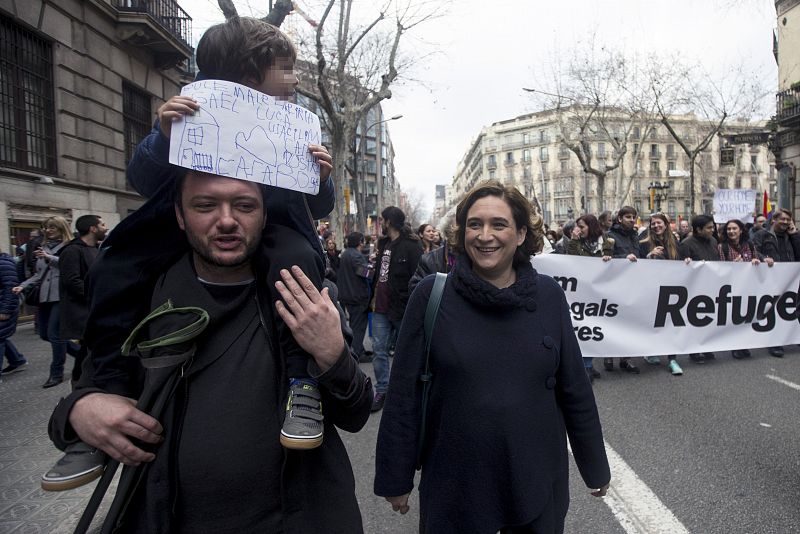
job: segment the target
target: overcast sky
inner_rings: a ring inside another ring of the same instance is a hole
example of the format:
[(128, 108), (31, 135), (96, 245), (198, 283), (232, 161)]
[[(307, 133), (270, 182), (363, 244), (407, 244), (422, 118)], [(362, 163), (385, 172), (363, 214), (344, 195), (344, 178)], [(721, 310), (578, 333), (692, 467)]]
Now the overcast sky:
[[(748, 68), (763, 77), (769, 87), (777, 86), (777, 70), (772, 53), (772, 32), (776, 18), (773, 0), (577, 0), (554, 2), (534, 0), (454, 0), (447, 16), (418, 27), (406, 44), (418, 47), (418, 40), (435, 43), (438, 52), (414, 68), (413, 77), (425, 82), (425, 87), (406, 82), (393, 89), (394, 98), (383, 103), (385, 116), (404, 115), (388, 125), (396, 152), (396, 174), (404, 190), (420, 189), (429, 208), (433, 205), (434, 184), (449, 184), (459, 161), (483, 126), (537, 109), (522, 87), (536, 87), (559, 56), (566, 58), (577, 44), (595, 35), (595, 42), (630, 51), (673, 53), (704, 63), (710, 70), (744, 62)], [(177, 0), (192, 18), (195, 41), (208, 26), (224, 20), (215, 0)], [(268, 0), (234, 0), (241, 15), (262, 15)], [(316, 2), (300, 0), (312, 18), (320, 17), (309, 8)], [(374, 5), (373, 0), (358, 0), (364, 6)]]

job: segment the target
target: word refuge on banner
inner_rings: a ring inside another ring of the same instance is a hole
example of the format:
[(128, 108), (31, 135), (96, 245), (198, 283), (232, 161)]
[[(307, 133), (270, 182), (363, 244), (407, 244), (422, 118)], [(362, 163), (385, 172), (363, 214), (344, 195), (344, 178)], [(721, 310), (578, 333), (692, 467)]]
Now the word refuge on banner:
[(173, 124), (170, 142), (170, 163), (199, 171), (261, 183), (311, 194), (319, 192), (319, 165), (308, 150), (309, 144), (322, 144), (319, 118), (313, 112), (287, 101), (283, 101), (236, 83), (218, 80), (203, 80), (185, 86), (180, 94), (196, 99), (200, 107), (198, 111)]
[(594, 357), (666, 355), (765, 347), (800, 343), (798, 288), (800, 281), (800, 269), (793, 263), (776, 263), (771, 268), (764, 264), (755, 266), (745, 262), (693, 262), (688, 265), (678, 261), (642, 260), (634, 263), (622, 258), (604, 262), (597, 258), (547, 254), (533, 257), (532, 263), (539, 273), (553, 277), (565, 291), (575, 332), (584, 356)]

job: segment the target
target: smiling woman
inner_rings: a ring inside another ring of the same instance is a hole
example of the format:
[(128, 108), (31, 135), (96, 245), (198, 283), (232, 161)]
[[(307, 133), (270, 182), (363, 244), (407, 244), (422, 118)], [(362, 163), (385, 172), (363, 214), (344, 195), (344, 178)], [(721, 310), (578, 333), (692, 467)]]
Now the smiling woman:
[(517, 189), (492, 181), (477, 185), (458, 206), (453, 244), (458, 257), (444, 287), (428, 355), (432, 377), (427, 407), (423, 408), (420, 376), (426, 361), (425, 317), (434, 277), (422, 279), (412, 294), (401, 325), (377, 444), (375, 492), (388, 500), (396, 511), (406, 513), (416, 465), (422, 410), (426, 411), (425, 441), (421, 451), (420, 532), (430, 533), (562, 533), (568, 505), (567, 434), (583, 478), (595, 496), (604, 496), (610, 476), (597, 410), (572, 326), (564, 293), (552, 278), (539, 275), (531, 266), (530, 256), (542, 247), (542, 221)]

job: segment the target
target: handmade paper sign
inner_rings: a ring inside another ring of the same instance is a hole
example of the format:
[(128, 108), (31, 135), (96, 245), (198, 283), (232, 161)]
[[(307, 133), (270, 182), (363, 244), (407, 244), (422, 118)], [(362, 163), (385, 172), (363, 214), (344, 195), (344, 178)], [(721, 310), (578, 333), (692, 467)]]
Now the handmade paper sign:
[(173, 123), (170, 144), (169, 163), (191, 169), (223, 176), (256, 182), (315, 195), (319, 190), (319, 165), (308, 149), (309, 144), (321, 144), (320, 120), (314, 113), (300, 106), (273, 97), (236, 83), (217, 80), (203, 80), (184, 86), (181, 94), (195, 99), (201, 108), (192, 115), (187, 115), (180, 121)]
[(714, 210), (714, 222), (721, 224), (733, 219), (737, 219), (744, 223), (752, 223), (754, 219), (754, 215), (756, 195), (756, 190), (736, 189), (716, 189), (713, 202)]

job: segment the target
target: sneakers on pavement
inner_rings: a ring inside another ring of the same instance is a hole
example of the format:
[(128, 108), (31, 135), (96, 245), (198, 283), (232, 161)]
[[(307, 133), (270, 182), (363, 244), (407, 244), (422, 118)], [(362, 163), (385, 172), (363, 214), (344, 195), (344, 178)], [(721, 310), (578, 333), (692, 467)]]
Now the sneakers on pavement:
[(645, 362), (651, 365), (660, 365), (660, 357), (658, 356), (647, 356), (645, 357), (644, 358)]
[(25, 366), (29, 363), (26, 360), (21, 363), (16, 365), (11, 364), (3, 368), (0, 372), (0, 374), (8, 375), (25, 370)]
[(66, 448), (65, 453), (49, 471), (42, 476), (41, 486), (44, 491), (64, 491), (80, 487), (96, 479), (102, 475), (106, 460), (106, 454), (82, 442), (78, 442)]
[(303, 380), (294, 380), (290, 386), (286, 406), (285, 418), (281, 431), (280, 442), (286, 449), (307, 450), (320, 446), (323, 440), (323, 423), (324, 417), (322, 413), (321, 394), (316, 384)]
[(683, 373), (682, 368), (681, 368), (676, 360), (670, 360), (668, 366), (669, 369), (672, 375), (677, 376), (681, 376)]
[(379, 411), (384, 407), (385, 399), (385, 393), (376, 392), (373, 398), (371, 408), (371, 412), (375, 412)]
[(705, 362), (705, 358), (703, 354), (695, 353), (693, 353), (689, 355), (691, 360), (696, 363), (700, 364), (704, 364)]
[(619, 368), (629, 373), (636, 374), (640, 374), (640, 369), (626, 359), (621, 359), (619, 364)]
[(775, 347), (770, 347), (768, 350), (769, 354), (774, 357), (782, 358), (784, 355), (784, 348), (781, 346), (777, 346)]

